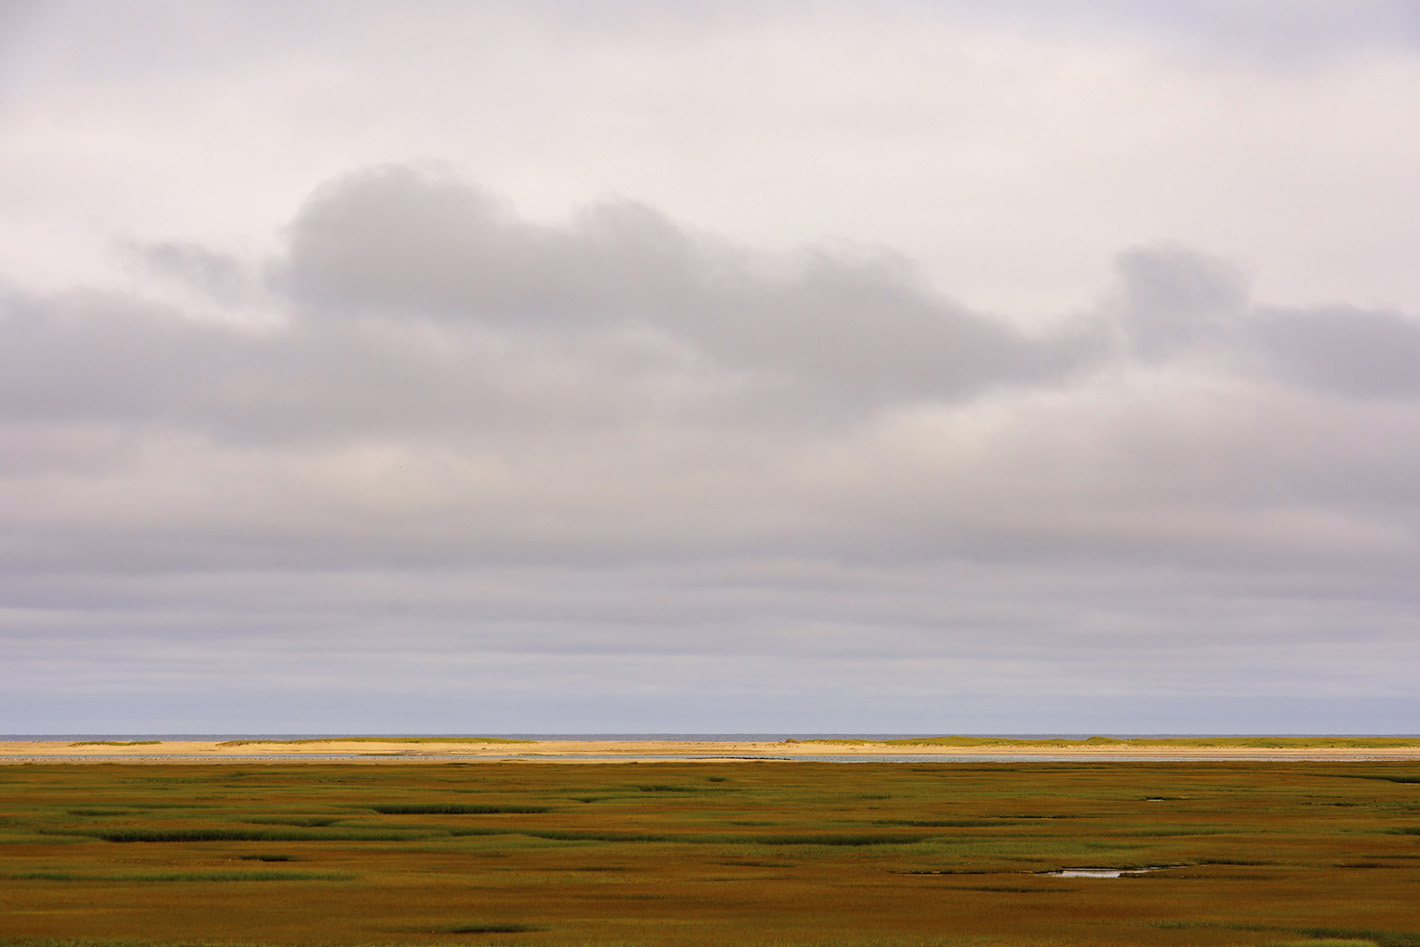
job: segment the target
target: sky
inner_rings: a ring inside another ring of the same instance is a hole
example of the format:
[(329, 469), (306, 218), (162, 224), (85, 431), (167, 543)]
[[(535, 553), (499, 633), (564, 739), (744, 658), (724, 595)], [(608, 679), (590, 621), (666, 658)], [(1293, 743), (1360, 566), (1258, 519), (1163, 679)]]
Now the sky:
[(1420, 733), (1420, 7), (1407, 0), (610, 2), (0, 1), (0, 733)]

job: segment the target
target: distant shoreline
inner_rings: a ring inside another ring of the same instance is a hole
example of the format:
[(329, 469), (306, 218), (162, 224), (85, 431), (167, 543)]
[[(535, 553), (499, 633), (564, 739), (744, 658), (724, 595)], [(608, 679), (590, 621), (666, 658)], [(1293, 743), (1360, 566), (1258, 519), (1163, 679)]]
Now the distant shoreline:
[(844, 738), (765, 740), (609, 739), (528, 739), (477, 737), (370, 737), (301, 738), (74, 740), (44, 739), (0, 740), (0, 764), (42, 763), (355, 762), (570, 762), (816, 760), (1062, 760), (1396, 760), (1420, 758), (1420, 737), (1241, 737), (1033, 739), (985, 737)]

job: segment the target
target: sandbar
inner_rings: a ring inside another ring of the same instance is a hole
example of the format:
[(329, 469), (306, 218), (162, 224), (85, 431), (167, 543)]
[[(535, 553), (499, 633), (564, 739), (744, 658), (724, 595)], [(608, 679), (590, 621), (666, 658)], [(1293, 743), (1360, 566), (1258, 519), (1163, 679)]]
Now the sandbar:
[(0, 765), (31, 763), (87, 763), (406, 762), (570, 762), (814, 760), (861, 761), (1118, 760), (1420, 760), (1420, 746), (1284, 746), (1274, 747), (1162, 745), (985, 745), (955, 746), (871, 742), (658, 740), (654, 739), (546, 739), (522, 741), (441, 738), (435, 742), (365, 737), (360, 739), (262, 740), (168, 740), (127, 743), (33, 739), (0, 741)]

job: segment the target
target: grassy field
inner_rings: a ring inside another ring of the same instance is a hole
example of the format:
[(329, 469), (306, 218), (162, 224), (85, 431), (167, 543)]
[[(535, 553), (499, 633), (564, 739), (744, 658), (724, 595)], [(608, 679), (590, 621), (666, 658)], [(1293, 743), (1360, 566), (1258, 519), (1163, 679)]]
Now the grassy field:
[(903, 747), (947, 747), (968, 748), (977, 747), (1058, 748), (1065, 749), (1099, 747), (1181, 749), (1278, 749), (1295, 750), (1318, 749), (1379, 749), (1420, 747), (1420, 739), (1412, 737), (1344, 737), (1332, 736), (1310, 737), (1277, 736), (1217, 737), (1132, 737), (1116, 738), (1097, 736), (1077, 739), (1061, 737), (1053, 738), (1022, 738), (967, 736), (936, 736), (878, 740), (851, 738), (829, 738), (802, 740), (791, 740), (787, 742), (839, 745), (879, 745)]
[[(25, 765), (0, 768), (0, 944), (86, 947), (197, 944), (799, 945), (1278, 945), (1420, 947), (1420, 763), (1203, 762), (843, 764), (756, 762), (744, 763), (323, 765)], [(1041, 872), (1078, 867), (1162, 869), (1113, 879), (1047, 877)]]
[[(486, 737), (429, 736), (415, 737), (382, 736), (345, 736), (339, 737), (283, 739), (242, 739), (223, 741), (215, 744), (220, 747), (238, 747), (254, 745), (299, 746), (305, 745), (347, 743), (444, 744), (532, 744), (533, 740)], [(157, 743), (161, 741), (142, 741)]]

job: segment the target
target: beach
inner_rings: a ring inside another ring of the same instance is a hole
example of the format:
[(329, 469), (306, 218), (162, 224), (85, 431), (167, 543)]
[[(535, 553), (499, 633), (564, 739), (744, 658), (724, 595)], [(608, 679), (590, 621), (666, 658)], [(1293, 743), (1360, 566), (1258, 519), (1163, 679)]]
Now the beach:
[(365, 737), (291, 740), (239, 740), (79, 741), (42, 739), (0, 740), (0, 765), (27, 763), (204, 763), (379, 761), (434, 762), (467, 761), (568, 762), (816, 760), (875, 761), (1081, 760), (1403, 760), (1420, 758), (1420, 746), (1208, 746), (1162, 744), (940, 745), (900, 742), (787, 740), (783, 741), (642, 739), (543, 739), (523, 741), (483, 739)]

